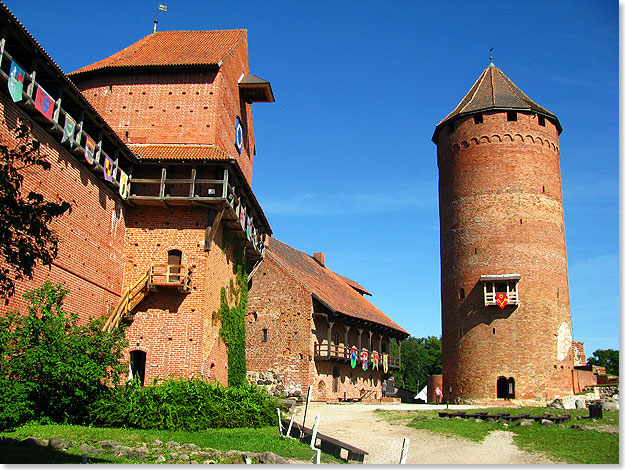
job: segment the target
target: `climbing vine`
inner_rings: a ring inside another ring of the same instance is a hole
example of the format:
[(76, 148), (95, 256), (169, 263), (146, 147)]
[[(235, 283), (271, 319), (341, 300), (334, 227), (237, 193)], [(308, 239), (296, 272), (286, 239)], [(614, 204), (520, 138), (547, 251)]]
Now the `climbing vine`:
[(240, 386), (246, 384), (245, 331), (245, 317), (247, 305), (248, 287), (247, 273), (244, 265), (245, 251), (234, 248), (234, 257), (236, 264), (236, 284), (230, 279), (229, 299), (225, 287), (221, 287), (221, 306), (216, 316), (221, 319), (221, 325), (220, 334), (226, 345), (228, 354), (228, 386)]

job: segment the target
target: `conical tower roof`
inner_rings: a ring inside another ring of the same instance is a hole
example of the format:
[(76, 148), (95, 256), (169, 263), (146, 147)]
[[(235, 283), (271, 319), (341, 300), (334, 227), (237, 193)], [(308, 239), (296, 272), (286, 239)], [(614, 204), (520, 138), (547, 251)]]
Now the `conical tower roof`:
[(533, 112), (551, 120), (556, 126), (559, 134), (562, 128), (558, 119), (555, 115), (533, 101), (498, 68), (492, 62), (483, 72), (456, 108), (437, 125), (432, 139), (436, 144), (438, 134), (445, 124), (460, 116), (466, 116), (492, 110)]

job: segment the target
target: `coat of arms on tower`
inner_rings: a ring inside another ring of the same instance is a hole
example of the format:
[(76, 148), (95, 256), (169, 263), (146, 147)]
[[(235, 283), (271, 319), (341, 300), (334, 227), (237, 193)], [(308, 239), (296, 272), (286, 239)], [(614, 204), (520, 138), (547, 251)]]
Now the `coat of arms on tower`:
[(503, 309), (508, 303), (508, 300), (507, 293), (497, 293), (496, 296), (496, 302), (499, 307)]

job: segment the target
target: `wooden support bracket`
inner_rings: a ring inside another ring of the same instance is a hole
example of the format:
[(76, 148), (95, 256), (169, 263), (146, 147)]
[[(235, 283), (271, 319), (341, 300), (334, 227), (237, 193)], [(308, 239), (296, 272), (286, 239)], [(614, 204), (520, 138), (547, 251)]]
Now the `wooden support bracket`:
[(223, 207), (219, 210), (211, 209), (208, 212), (208, 223), (205, 232), (204, 252), (210, 251), (212, 242), (225, 210)]

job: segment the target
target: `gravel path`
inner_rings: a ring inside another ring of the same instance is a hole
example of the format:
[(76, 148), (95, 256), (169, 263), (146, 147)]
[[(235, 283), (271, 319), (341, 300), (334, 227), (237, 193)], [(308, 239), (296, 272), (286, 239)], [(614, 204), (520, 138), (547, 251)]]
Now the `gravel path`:
[[(478, 443), (460, 438), (450, 438), (424, 430), (415, 429), (401, 424), (391, 424), (374, 413), (375, 409), (400, 410), (417, 410), (437, 409), (432, 405), (416, 405), (394, 404), (390, 405), (368, 404), (339, 404), (311, 403), (308, 408), (306, 419), (306, 426), (312, 428), (316, 414), (320, 415), (319, 432), (346, 442), (369, 452), (365, 459), (365, 464), (398, 464), (404, 436), (411, 439), (406, 464), (549, 464), (558, 463), (541, 456), (520, 451), (514, 443), (512, 433), (505, 431), (493, 431), (483, 441)], [(296, 422), (301, 423), (304, 415), (304, 406), (300, 404), (297, 408)], [(449, 408), (457, 409), (470, 408), (457, 405)]]

